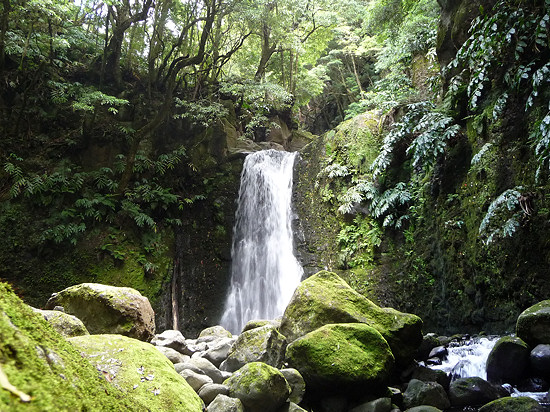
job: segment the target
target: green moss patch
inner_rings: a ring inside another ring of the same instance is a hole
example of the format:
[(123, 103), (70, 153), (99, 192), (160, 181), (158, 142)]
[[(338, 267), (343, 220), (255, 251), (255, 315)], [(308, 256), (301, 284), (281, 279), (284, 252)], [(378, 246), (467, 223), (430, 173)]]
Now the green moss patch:
[(0, 411), (34, 411), (41, 412), (67, 410), (111, 411), (147, 409), (132, 398), (124, 398), (122, 392), (108, 383), (87, 360), (83, 359), (79, 352), (75, 349), (38, 314), (20, 300), (6, 284), (0, 283), (0, 366), (12, 386), (31, 397), (31, 402), (25, 403), (6, 389), (0, 388)]

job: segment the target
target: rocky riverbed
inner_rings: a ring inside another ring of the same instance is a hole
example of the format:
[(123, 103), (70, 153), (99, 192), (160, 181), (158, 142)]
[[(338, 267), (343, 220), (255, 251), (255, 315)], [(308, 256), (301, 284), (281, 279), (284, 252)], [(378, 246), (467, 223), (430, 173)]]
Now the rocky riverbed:
[(1, 377), (0, 404), (2, 410), (79, 410), (85, 408), (96, 410), (207, 411), (280, 412), (286, 411), (355, 412), (415, 412), (477, 410), (482, 412), (503, 411), (543, 411), (542, 406), (534, 399), (511, 396), (500, 384), (508, 380), (502, 374), (524, 379), (546, 379), (548, 357), (543, 350), (550, 342), (547, 314), (550, 302), (545, 301), (523, 313), (518, 322), (517, 337), (504, 339), (491, 353), (487, 380), (477, 377), (452, 380), (449, 374), (427, 367), (445, 356), (446, 345), (460, 337), (448, 338), (422, 334), (422, 321), (417, 316), (378, 306), (354, 291), (334, 273), (323, 271), (301, 282), (281, 319), (249, 321), (237, 337), (220, 326), (211, 326), (192, 339), (176, 329), (154, 334), (154, 315), (146, 299), (133, 289), (91, 284), (78, 285), (55, 294), (48, 303), (49, 311), (31, 310), (3, 284), (0, 296)]

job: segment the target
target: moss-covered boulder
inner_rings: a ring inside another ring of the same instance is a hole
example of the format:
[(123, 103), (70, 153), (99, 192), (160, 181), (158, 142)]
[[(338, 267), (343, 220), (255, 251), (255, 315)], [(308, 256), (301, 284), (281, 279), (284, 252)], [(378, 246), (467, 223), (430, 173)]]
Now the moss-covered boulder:
[(120, 390), (130, 398), (147, 407), (143, 410), (156, 411), (166, 411), (173, 410), (202, 412), (203, 402), (187, 383), (184, 378), (177, 373), (170, 361), (157, 350), (153, 345), (134, 339), (119, 335), (89, 335), (69, 339), (70, 343), (82, 353), (105, 377), (112, 385)]
[(449, 399), (443, 387), (439, 384), (435, 382), (423, 382), (412, 378), (403, 394), (403, 401), (405, 408), (410, 408), (418, 406), (427, 405), (442, 409), (448, 409), (451, 405)]
[(550, 344), (550, 300), (545, 300), (534, 305), (523, 311), (517, 319), (516, 328), (516, 335), (530, 345), (535, 346), (541, 343), (546, 344)]
[(146, 341), (150, 341), (154, 337), (155, 327), (155, 319), (153, 310), (147, 298), (143, 296), (135, 289), (124, 287), (117, 287), (91, 283), (85, 283), (72, 286), (52, 295), (46, 305), (46, 309), (52, 309), (56, 306), (62, 306), (65, 312), (76, 316), (82, 321), (91, 334), (119, 334)]
[(46, 321), (60, 334), (65, 337), (73, 337), (77, 336), (88, 335), (89, 333), (82, 321), (76, 317), (57, 310), (42, 310), (33, 308), (33, 310), (43, 316)]
[(140, 405), (134, 398), (123, 398), (124, 393), (108, 383), (87, 360), (82, 358), (79, 352), (48, 324), (41, 315), (36, 313), (19, 299), (6, 284), (0, 282), (0, 411), (34, 411), (38, 412), (61, 411), (79, 411), (84, 410), (97, 411), (146, 410), (145, 405)]
[(501, 338), (496, 342), (487, 359), (486, 365), (487, 377), (488, 381), (494, 383), (517, 383), (522, 379), (529, 364), (529, 359), (530, 351), (528, 345), (521, 339), (517, 337), (506, 336)]
[(498, 399), (487, 404), (480, 408), (478, 412), (543, 412), (544, 410), (542, 406), (535, 400), (531, 398), (525, 397), (506, 397), (504, 398)]
[(244, 406), (247, 412), (273, 412), (278, 410), (286, 402), (289, 397), (291, 390), (286, 380), (279, 370), (261, 362), (254, 362), (246, 364), (223, 383), (229, 387), (229, 396), (240, 399)]
[(203, 338), (209, 336), (215, 337), (218, 338), (233, 338), (232, 334), (223, 327), (219, 325), (215, 325), (217, 326), (212, 326), (205, 329), (200, 332), (199, 337), (199, 338)]
[(298, 370), (305, 379), (308, 390), (325, 391), (354, 390), (358, 387), (367, 385), (374, 389), (382, 386), (391, 373), (394, 362), (394, 358), (387, 342), (378, 331), (368, 325), (357, 323), (337, 324), (326, 325), (296, 340), (289, 345), (286, 352), (287, 361), (290, 366)]
[(468, 377), (458, 379), (450, 384), (449, 391), (449, 398), (453, 407), (461, 407), (482, 405), (499, 398), (499, 392), (495, 387), (485, 380), (479, 377)]
[(266, 325), (261, 327), (249, 330), (241, 334), (230, 349), (226, 360), (220, 366), (221, 370), (232, 372), (237, 370), (246, 364), (252, 362), (262, 362), (277, 368), (281, 366), (283, 361), (286, 347), (286, 341), (284, 336), (280, 334), (276, 328), (271, 325)]
[(403, 313), (391, 308), (381, 308), (354, 290), (336, 274), (326, 271), (321, 271), (302, 282), (298, 287), (284, 313), (280, 330), (290, 342), (316, 329), (328, 324), (343, 323), (364, 323), (375, 329), (386, 339), (397, 361), (404, 363), (413, 357), (422, 341), (422, 322), (420, 318), (412, 314)]

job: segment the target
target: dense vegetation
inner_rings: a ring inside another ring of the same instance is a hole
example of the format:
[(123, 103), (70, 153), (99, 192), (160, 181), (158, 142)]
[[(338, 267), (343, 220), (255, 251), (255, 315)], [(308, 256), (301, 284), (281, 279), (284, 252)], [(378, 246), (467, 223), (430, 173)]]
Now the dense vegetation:
[[(442, 311), (447, 318), (433, 321), (433, 326), (467, 325), (475, 329), (494, 323), (499, 329), (523, 307), (543, 297), (549, 206), (545, 189), (550, 162), (549, 51), (549, 1), (449, 2), (432, 0), (246, 0), (72, 1), (4, 0), (0, 4), (0, 158), (0, 228), (0, 274), (39, 306), (52, 291), (83, 280), (132, 285), (155, 300), (170, 279), (173, 257), (174, 232), (198, 232), (214, 244), (227, 243), (231, 229), (223, 215), (232, 211), (222, 193), (239, 175), (231, 161), (232, 147), (246, 141), (263, 142), (286, 127), (321, 134), (314, 194), (335, 229), (335, 269), (347, 270), (359, 290), (367, 291), (371, 274), (393, 294), (392, 304), (434, 319)], [(223, 266), (221, 251), (209, 262), (216, 268)], [(207, 209), (210, 214), (205, 225), (196, 217)], [(530, 279), (527, 287), (517, 288), (520, 279)]]

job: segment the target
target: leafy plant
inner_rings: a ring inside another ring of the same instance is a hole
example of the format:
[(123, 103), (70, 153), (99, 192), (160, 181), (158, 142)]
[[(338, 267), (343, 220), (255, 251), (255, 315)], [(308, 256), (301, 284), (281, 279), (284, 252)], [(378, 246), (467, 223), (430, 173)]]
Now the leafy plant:
[(520, 202), (522, 186), (519, 186), (512, 189), (509, 189), (500, 194), (490, 205), (486, 214), (481, 222), (479, 229), (479, 233), (484, 239), (486, 245), (490, 244), (497, 239), (511, 236), (516, 232), (519, 227), (522, 214)]

